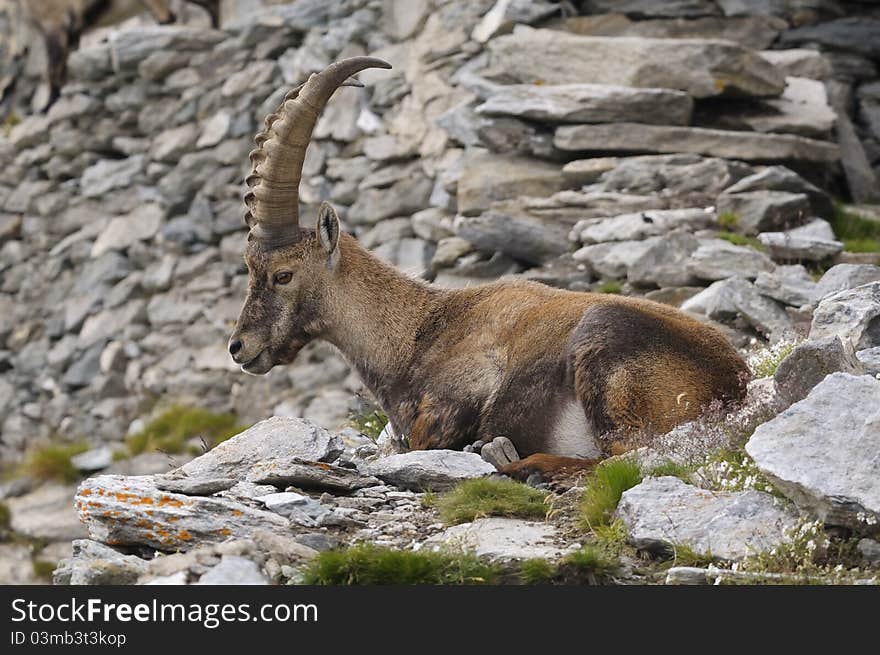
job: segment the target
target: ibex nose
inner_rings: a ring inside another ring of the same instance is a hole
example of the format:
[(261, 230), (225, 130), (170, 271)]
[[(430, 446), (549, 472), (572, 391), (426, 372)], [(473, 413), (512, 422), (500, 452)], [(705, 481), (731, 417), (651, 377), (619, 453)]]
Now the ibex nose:
[(229, 351), (233, 358), (242, 350), (243, 344), (241, 340), (235, 340), (230, 342), (229, 347)]

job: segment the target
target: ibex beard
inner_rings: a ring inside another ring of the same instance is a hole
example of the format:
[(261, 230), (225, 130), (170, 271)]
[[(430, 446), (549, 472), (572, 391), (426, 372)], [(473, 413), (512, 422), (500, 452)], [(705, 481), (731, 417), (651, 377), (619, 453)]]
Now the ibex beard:
[(249, 234), (246, 256), (249, 273), (249, 293), (228, 347), (233, 358), (249, 374), (265, 374), (275, 365), (291, 363), (304, 345), (317, 338), (332, 342), (350, 362), (385, 411), (396, 433), (408, 436), (411, 449), (460, 448), (475, 441), (507, 436), (525, 458), (501, 468), (507, 474), (523, 476), (535, 470), (547, 474), (590, 467), (605, 454), (595, 438), (608, 432), (665, 431), (698, 415), (710, 402), (742, 399), (749, 370), (735, 349), (717, 330), (665, 305), (640, 299), (566, 291), (527, 281), (504, 281), (458, 290), (437, 288), (407, 276), (368, 252), (352, 236), (342, 233), (336, 211), (322, 202), (313, 229), (299, 228), (298, 188), (305, 151), (318, 114), (334, 91), (355, 73), (369, 67), (390, 67), (380, 60), (358, 56), (332, 65), (286, 96), (279, 110), (267, 118), (266, 129), (257, 135), (247, 196)]

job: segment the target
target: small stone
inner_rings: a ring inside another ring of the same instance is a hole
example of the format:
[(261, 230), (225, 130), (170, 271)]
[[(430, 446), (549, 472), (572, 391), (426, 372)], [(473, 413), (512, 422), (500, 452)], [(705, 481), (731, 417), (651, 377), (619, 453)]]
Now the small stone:
[(87, 473), (102, 470), (110, 466), (113, 461), (113, 452), (108, 446), (103, 446), (98, 448), (92, 449), (71, 457), (71, 463), (77, 470)]
[(256, 564), (248, 558), (232, 555), (223, 555), (219, 563), (213, 567), (206, 573), (202, 575), (196, 584), (201, 585), (268, 585), (269, 581)]
[(491, 475), (496, 471), (495, 467), (481, 459), (478, 454), (444, 450), (428, 450), (411, 452), (379, 458), (367, 467), (370, 474), (390, 484), (414, 491), (439, 490), (448, 489), (463, 480)]
[(156, 488), (162, 490), (186, 495), (199, 496), (209, 496), (219, 492), (224, 491), (233, 487), (237, 484), (237, 480), (230, 478), (196, 479), (185, 477), (166, 477), (157, 479)]

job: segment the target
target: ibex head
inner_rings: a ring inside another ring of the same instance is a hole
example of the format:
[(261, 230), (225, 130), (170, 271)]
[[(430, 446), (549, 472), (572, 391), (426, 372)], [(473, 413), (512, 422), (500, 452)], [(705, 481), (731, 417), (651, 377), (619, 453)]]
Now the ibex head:
[(388, 63), (375, 58), (356, 57), (335, 63), (320, 73), (313, 74), (305, 84), (287, 94), (278, 110), (266, 118), (266, 128), (255, 137), (257, 147), (249, 154), (253, 169), (246, 181), (250, 188), (245, 197), (247, 208), (246, 221), (250, 229), (245, 257), (249, 271), (248, 295), (229, 343), (229, 353), (245, 372), (265, 375), (274, 365), (291, 363), (301, 348), (324, 331), (324, 310), (339, 262), (339, 220), (333, 208), (326, 202), (321, 204), (315, 229), (300, 229), (298, 190), (306, 149), (319, 114), (335, 90), (342, 85), (361, 85), (355, 82), (346, 82), (351, 75), (370, 67), (391, 68)]

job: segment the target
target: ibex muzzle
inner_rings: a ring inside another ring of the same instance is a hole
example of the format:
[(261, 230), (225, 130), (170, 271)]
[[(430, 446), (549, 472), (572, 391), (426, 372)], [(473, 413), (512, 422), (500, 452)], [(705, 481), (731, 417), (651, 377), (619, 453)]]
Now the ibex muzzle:
[(385, 62), (367, 57), (337, 62), (288, 95), (257, 137), (247, 195), (249, 234), (246, 257), (250, 277), (248, 295), (228, 349), (246, 373), (263, 374), (276, 365), (291, 362), (306, 343), (319, 337), (337, 346), (384, 409), (396, 433), (408, 436), (411, 449), (458, 448), (475, 441), (506, 437), (526, 459), (501, 467), (507, 474), (523, 476), (535, 469), (545, 472), (590, 466), (605, 453), (595, 438), (610, 431), (667, 431), (678, 422), (696, 417), (712, 400), (742, 398), (748, 373), (742, 358), (720, 332), (670, 307), (641, 299), (566, 291), (527, 281), (503, 281), (457, 290), (437, 288), (408, 277), (371, 254), (350, 235), (340, 233), (338, 216), (329, 204), (321, 204), (314, 229), (298, 227), (298, 188), (304, 155), (317, 115), (335, 89), (353, 74), (368, 67), (389, 67)]

